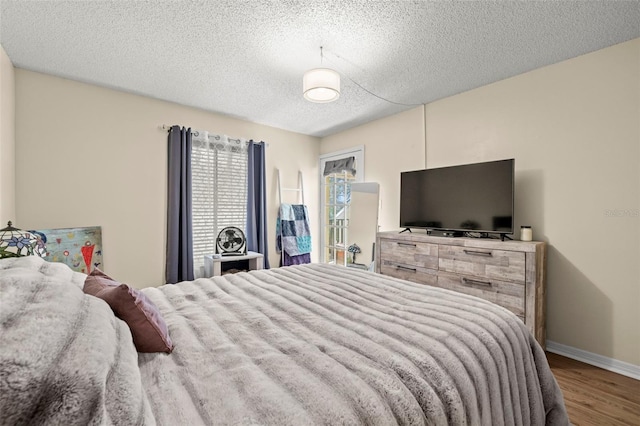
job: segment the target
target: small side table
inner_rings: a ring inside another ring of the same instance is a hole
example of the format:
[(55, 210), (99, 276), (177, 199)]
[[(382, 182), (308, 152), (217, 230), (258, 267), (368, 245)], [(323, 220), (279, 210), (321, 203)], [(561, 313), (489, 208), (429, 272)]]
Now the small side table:
[(263, 269), (264, 259), (263, 254), (249, 251), (246, 255), (231, 255), (216, 257), (213, 255), (205, 255), (204, 259), (205, 277), (222, 276), (222, 263), (229, 262), (246, 261), (248, 265), (248, 270), (258, 270)]

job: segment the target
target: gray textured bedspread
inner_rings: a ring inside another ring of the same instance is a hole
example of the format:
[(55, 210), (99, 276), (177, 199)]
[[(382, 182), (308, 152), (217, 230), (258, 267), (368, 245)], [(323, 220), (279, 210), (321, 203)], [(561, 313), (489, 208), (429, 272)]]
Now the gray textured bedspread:
[(115, 317), (108, 305), (98, 298), (86, 295), (81, 290), (86, 275), (74, 272), (63, 263), (48, 263), (37, 257), (30, 257), (0, 260), (0, 425), (96, 425), (103, 424), (126, 425), (151, 425), (155, 422), (142, 385), (136, 352), (128, 326)]
[(139, 364), (145, 388), (158, 425), (271, 425), (350, 424), (391, 425), (395, 424), (470, 425), (568, 425), (562, 396), (542, 350), (520, 320), (501, 307), (473, 297), (344, 267), (312, 264), (230, 275), (143, 290), (158, 305), (169, 327), (175, 348), (172, 354), (139, 354)]

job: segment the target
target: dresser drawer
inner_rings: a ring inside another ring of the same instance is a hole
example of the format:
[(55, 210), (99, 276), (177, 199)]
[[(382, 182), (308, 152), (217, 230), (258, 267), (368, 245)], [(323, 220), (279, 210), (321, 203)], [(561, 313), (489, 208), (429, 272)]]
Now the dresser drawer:
[(525, 253), (521, 252), (445, 245), (439, 246), (439, 270), (449, 272), (484, 278), (488, 278), (521, 283), (525, 283)]
[(389, 261), (394, 264), (408, 266), (414, 268), (419, 268), (438, 269), (438, 245), (404, 240), (380, 239), (381, 251), (381, 262)]
[(420, 268), (415, 266), (403, 265), (387, 260), (381, 260), (381, 269), (380, 273), (390, 276), (418, 283), (430, 285), (436, 285), (437, 281), (437, 270), (426, 268)]
[(487, 278), (455, 274), (444, 272), (439, 272), (436, 286), (479, 297), (504, 307), (520, 317), (524, 319), (525, 313), (525, 287), (524, 283), (517, 283)]

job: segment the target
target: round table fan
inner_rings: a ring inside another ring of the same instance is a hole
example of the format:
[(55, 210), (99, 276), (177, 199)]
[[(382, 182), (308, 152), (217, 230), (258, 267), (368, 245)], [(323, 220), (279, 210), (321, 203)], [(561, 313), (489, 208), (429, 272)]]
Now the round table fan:
[(216, 249), (216, 253), (224, 255), (242, 255), (246, 254), (246, 239), (242, 230), (236, 227), (225, 227), (220, 232), (217, 238)]

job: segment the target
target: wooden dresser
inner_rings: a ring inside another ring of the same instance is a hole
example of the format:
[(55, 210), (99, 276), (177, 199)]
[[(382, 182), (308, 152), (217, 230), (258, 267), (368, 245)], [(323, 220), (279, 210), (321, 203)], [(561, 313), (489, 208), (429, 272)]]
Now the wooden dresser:
[(495, 239), (465, 238), (457, 238), (430, 236), (423, 231), (401, 233), (396, 231), (378, 233), (376, 240), (376, 272), (387, 275), (415, 282), (444, 288), (480, 297), (507, 308), (518, 316), (524, 322), (544, 349), (545, 346), (545, 286), (546, 244), (542, 242), (502, 241)]

